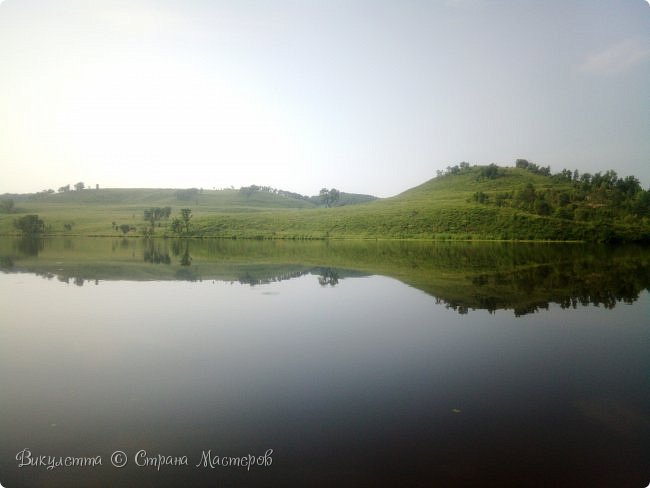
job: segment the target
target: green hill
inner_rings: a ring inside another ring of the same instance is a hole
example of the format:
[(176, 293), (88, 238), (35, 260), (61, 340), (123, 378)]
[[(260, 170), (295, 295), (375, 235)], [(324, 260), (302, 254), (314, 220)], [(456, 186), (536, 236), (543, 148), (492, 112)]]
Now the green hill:
[(650, 241), (650, 193), (642, 189), (634, 177), (618, 179), (613, 172), (582, 177), (567, 170), (552, 176), (550, 170), (525, 162), (526, 166), (518, 162), (518, 168), (461, 165), (449, 169), (446, 173), (393, 197), (351, 207), (311, 210), (281, 214), (263, 213), (252, 216), (221, 216), (197, 220), (194, 235), (205, 235), (247, 237), (362, 238), (441, 239), (535, 240), (592, 241), (610, 242), (619, 241)]
[[(650, 192), (643, 190), (635, 177), (620, 178), (612, 171), (592, 175), (564, 170), (557, 175), (524, 160), (517, 160), (516, 167), (472, 166), (464, 162), (420, 185), (391, 198), (375, 199), (361, 195), (351, 198), (350, 202), (365, 202), (328, 208), (318, 207), (312, 197), (255, 186), (234, 190), (206, 191), (192, 190), (89, 190), (42, 196), (16, 202), (17, 214), (0, 214), (0, 233), (15, 233), (12, 223), (16, 216), (27, 213), (37, 214), (45, 221), (46, 232), (88, 235), (121, 235), (120, 226), (130, 235), (142, 235), (244, 238), (356, 238), (538, 240), (621, 242), (650, 242)], [(157, 220), (153, 226), (145, 220), (144, 212), (148, 207), (171, 207), (171, 218)], [(192, 216), (189, 226), (176, 226), (174, 232), (171, 222), (180, 217), (180, 208), (191, 208)]]

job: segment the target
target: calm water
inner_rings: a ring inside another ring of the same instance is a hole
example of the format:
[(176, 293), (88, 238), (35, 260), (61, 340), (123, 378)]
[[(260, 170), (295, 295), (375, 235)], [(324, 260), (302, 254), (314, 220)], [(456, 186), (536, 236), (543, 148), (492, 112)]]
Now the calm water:
[[(161, 241), (94, 239), (58, 239), (46, 241), (0, 240), (0, 481), (4, 487), (173, 486), (238, 486), (645, 487), (650, 481), (650, 249), (539, 245), (193, 241)], [(49, 467), (19, 464), (46, 462), (91, 456), (102, 465)], [(263, 465), (223, 466), (251, 454)], [(115, 451), (127, 454), (127, 465), (119, 469), (110, 463)], [(151, 465), (161, 455), (188, 465)]]

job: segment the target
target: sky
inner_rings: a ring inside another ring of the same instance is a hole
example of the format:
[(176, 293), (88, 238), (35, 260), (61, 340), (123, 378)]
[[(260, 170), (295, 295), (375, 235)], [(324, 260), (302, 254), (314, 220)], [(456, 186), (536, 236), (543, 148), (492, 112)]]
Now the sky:
[(650, 4), (645, 0), (395, 0), (391, 1), (325, 0), (5, 0), (0, 2), (0, 193), (34, 192), (80, 182), (92, 187), (225, 188), (258, 184), (313, 195), (323, 187), (389, 197), (436, 176), (436, 171), (458, 163), (513, 165), (520, 157), (557, 171), (565, 168), (594, 173), (613, 169), (621, 176), (636, 175), (646, 189), (650, 186)]

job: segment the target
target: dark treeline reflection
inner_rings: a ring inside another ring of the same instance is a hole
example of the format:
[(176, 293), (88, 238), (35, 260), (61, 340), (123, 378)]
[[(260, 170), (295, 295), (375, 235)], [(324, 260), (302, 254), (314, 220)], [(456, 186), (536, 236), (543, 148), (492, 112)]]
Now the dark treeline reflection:
[(171, 264), (171, 259), (166, 241), (155, 241), (152, 239), (147, 239), (145, 248), (143, 251), (143, 258), (145, 262), (156, 264)]
[(309, 274), (318, 276), (317, 283), (324, 287), (334, 286), (343, 278), (376, 274), (394, 278), (430, 294), (440, 303), (463, 314), (476, 308), (492, 311), (508, 309), (519, 315), (547, 309), (552, 302), (566, 308), (591, 304), (610, 308), (621, 302), (634, 302), (642, 291), (650, 288), (650, 247), (626, 246), (619, 247), (572, 244), (403, 242), (395, 241), (270, 241), (235, 240), (57, 238), (53, 239), (0, 239), (0, 269), (7, 272), (29, 272), (81, 285), (88, 280), (173, 280), (196, 281), (207, 279), (261, 285), (300, 277)]

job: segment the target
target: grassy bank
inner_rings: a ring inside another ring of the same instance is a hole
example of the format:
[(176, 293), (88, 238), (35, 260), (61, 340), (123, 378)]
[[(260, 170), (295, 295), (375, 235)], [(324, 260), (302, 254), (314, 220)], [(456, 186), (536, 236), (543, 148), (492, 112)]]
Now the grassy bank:
[[(269, 239), (383, 238), (392, 239), (588, 241), (595, 242), (650, 242), (650, 194), (636, 185), (628, 188), (629, 179), (606, 178), (604, 184), (599, 174), (584, 181), (564, 175), (541, 174), (528, 168), (470, 167), (452, 168), (446, 173), (394, 197), (329, 208), (317, 205), (312, 201), (264, 191), (212, 190), (188, 192), (176, 190), (126, 189), (87, 190), (19, 199), (12, 213), (0, 214), (0, 235), (16, 235), (13, 220), (21, 215), (36, 214), (45, 222), (45, 235), (116, 236), (125, 234), (131, 236), (206, 237)], [(147, 207), (171, 207), (172, 218), (179, 216), (181, 208), (190, 208), (192, 215), (190, 226), (174, 232), (169, 218), (150, 223), (143, 215)]]

